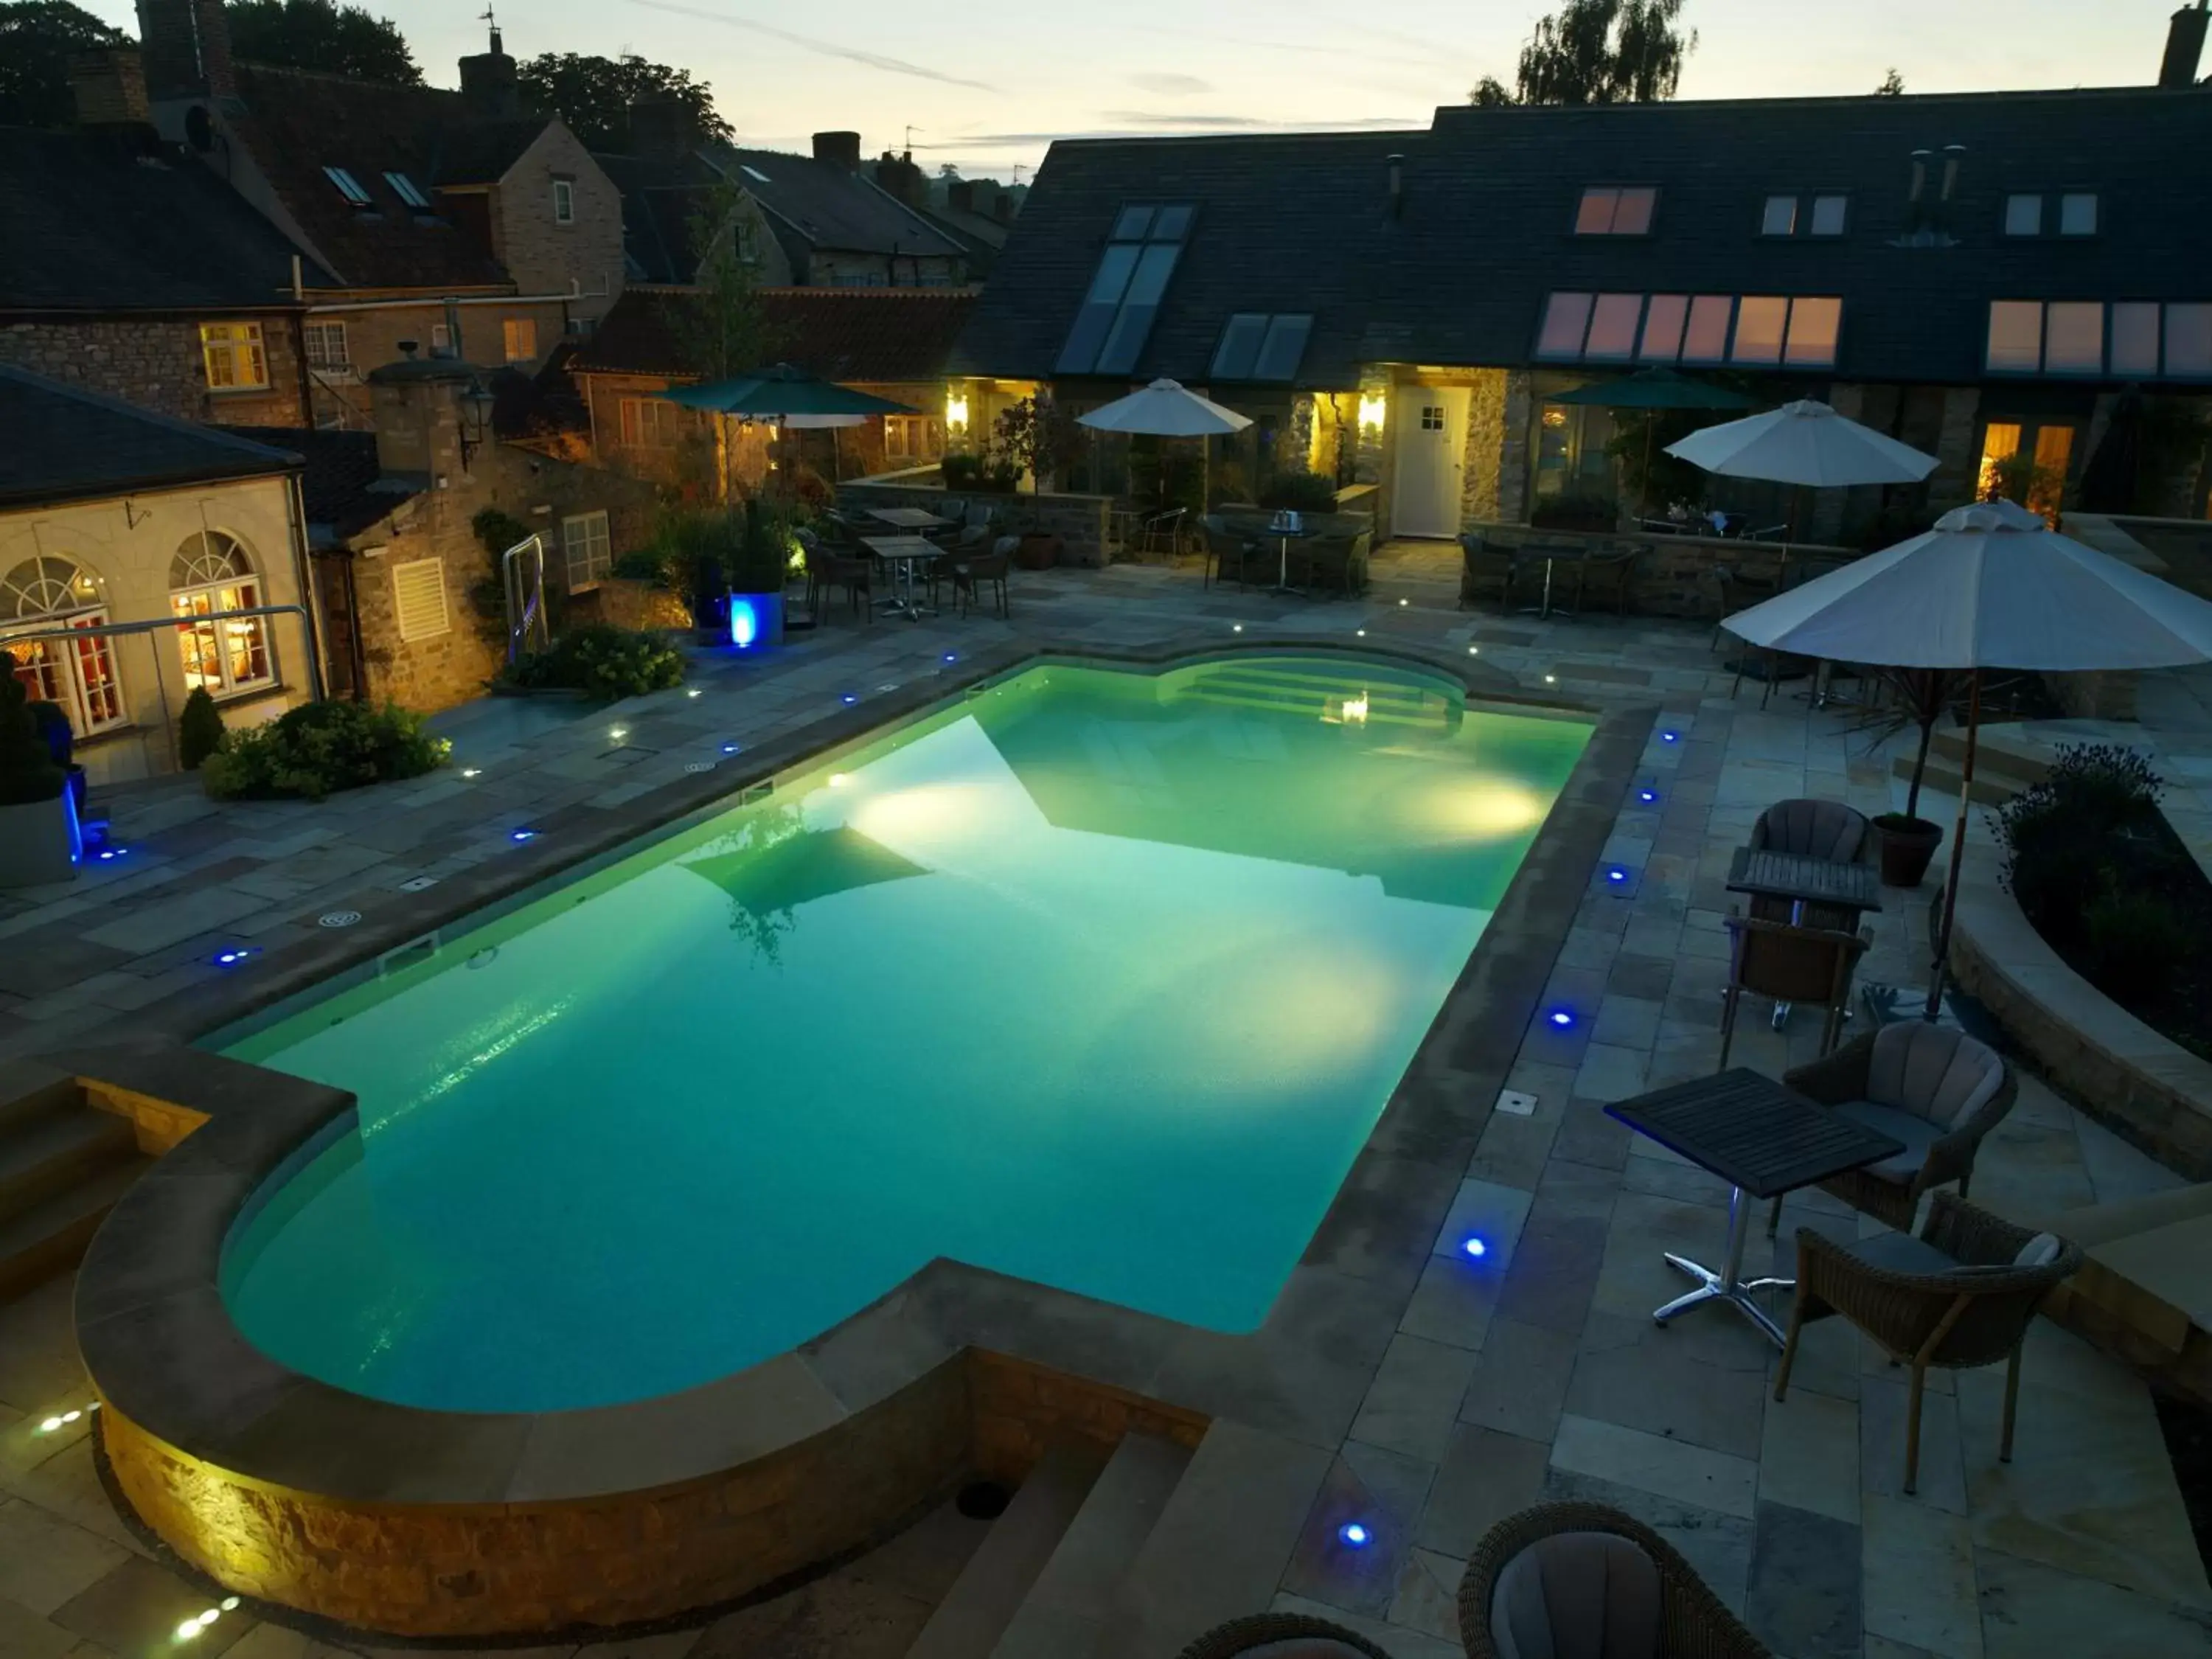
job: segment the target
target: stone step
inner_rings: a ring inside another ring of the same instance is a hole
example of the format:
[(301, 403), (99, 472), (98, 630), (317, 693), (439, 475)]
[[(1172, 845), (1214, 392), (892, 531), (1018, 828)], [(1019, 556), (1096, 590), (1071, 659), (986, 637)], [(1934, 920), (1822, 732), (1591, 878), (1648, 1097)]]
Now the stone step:
[[(1977, 805), (2000, 806), (2018, 796), (2032, 781), (1990, 770), (1978, 761), (1976, 775), (1970, 798)], [(1964, 781), (1961, 769), (1948, 761), (1940, 759), (1932, 752), (1923, 778), (1922, 817), (1928, 816), (1926, 797), (1931, 793), (1945, 797), (1955, 804)], [(1901, 782), (1909, 783), (1913, 771), (1912, 756), (1899, 756), (1893, 763), (1893, 776)]]
[(79, 1105), (74, 1109), (57, 1109), (0, 1131), (0, 1224), (29, 1210), (101, 1167), (135, 1156), (133, 1127), (122, 1117)]
[(43, 1280), (73, 1266), (81, 1259), (105, 1216), (153, 1159), (135, 1154), (125, 1161), (108, 1165), (33, 1208), (0, 1222), (0, 1302), (12, 1297)]
[(1066, 1443), (1048, 1449), (1016, 1492), (907, 1652), (907, 1659), (978, 1659), (991, 1653), (1084, 1504), (1107, 1459), (1102, 1449), (1090, 1443)]
[(82, 1090), (69, 1078), (56, 1078), (50, 1081), (27, 1085), (16, 1091), (0, 1093), (0, 1135), (25, 1125), (82, 1108), (84, 1102)]
[(1130, 1433), (1120, 1443), (994, 1648), (990, 1659), (1079, 1659), (1094, 1649), (1115, 1597), (1190, 1462), (1192, 1453), (1168, 1440), (1143, 1433)]
[[(1983, 775), (2014, 780), (2023, 786), (2045, 781), (2049, 775), (2051, 756), (2046, 748), (2009, 725), (1983, 727), (1975, 744), (1978, 782)], [(1938, 756), (1955, 767), (1962, 766), (1966, 749), (1966, 734), (1964, 727), (1953, 727), (1935, 732), (1930, 746), (1931, 764)]]
[(1156, 1659), (1176, 1653), (1218, 1624), (1269, 1609), (1331, 1463), (1330, 1451), (1230, 1420), (1218, 1419), (1210, 1426), (1113, 1600), (1091, 1659)]

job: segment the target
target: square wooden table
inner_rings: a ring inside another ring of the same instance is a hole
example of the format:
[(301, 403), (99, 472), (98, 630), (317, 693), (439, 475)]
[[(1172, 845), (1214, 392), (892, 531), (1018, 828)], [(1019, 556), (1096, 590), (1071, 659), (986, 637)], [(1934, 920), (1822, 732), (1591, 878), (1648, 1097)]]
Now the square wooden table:
[(1662, 1325), (1691, 1308), (1712, 1301), (1728, 1302), (1779, 1347), (1785, 1340), (1781, 1328), (1752, 1298), (1756, 1291), (1793, 1289), (1792, 1279), (1763, 1277), (1747, 1281), (1741, 1276), (1752, 1210), (1757, 1200), (1769, 1200), (1904, 1151), (1895, 1139), (1848, 1120), (1754, 1071), (1736, 1068), (1606, 1106), (1607, 1114), (1732, 1184), (1724, 1267), (1717, 1272), (1670, 1252), (1665, 1259), (1695, 1282), (1697, 1288), (1654, 1310), (1654, 1322)]
[(1799, 915), (1808, 903), (1863, 911), (1882, 908), (1879, 876), (1874, 866), (1859, 862), (1844, 862), (1745, 846), (1735, 850), (1726, 885), (1728, 890), (1790, 900)]
[(924, 509), (906, 507), (866, 509), (873, 519), (900, 530), (912, 532), (951, 527), (952, 521)]

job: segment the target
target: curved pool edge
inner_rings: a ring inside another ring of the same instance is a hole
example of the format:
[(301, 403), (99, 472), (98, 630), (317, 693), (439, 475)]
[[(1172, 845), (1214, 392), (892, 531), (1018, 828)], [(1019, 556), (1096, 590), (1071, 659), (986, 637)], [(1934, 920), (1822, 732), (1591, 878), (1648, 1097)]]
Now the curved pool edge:
[[(648, 808), (656, 817), (508, 873), (510, 893), (945, 700), (1041, 659), (1165, 668), (1213, 657), (1300, 653), (1387, 660), (1457, 681), (1471, 698), (1590, 718), (1591, 740), (1265, 1325), (1250, 1337), (1224, 1337), (941, 1260), (811, 1344), (696, 1389), (632, 1404), (546, 1413), (463, 1413), (403, 1407), (357, 1396), (287, 1370), (245, 1342), (218, 1290), (222, 1241), (268, 1177), (353, 1110), (350, 1096), (165, 1037), (55, 1057), (96, 1103), (150, 1123), (166, 1109), (183, 1137), (118, 1205), (79, 1270), (76, 1312), (82, 1357), (104, 1406), (100, 1434), (115, 1484), (144, 1524), (187, 1562), (239, 1593), (359, 1628), (403, 1636), (503, 1636), (650, 1621), (733, 1599), (861, 1544), (969, 1472), (1018, 1479), (1054, 1433), (1111, 1439), (1136, 1425), (1194, 1443), (1209, 1419), (1226, 1416), (1334, 1449), (1414, 1287), (1592, 873), (1656, 713), (1649, 706), (1609, 712), (1527, 696), (1504, 675), (1430, 651), (1255, 635), (1225, 647), (1217, 635), (1135, 653), (1038, 643), (979, 658), (902, 707), (876, 698), (751, 756), (752, 767)], [(241, 1018), (289, 990), (219, 982), (186, 1037)], [(480, 910), (495, 896), (479, 889), (442, 896), (446, 921)], [(351, 942), (351, 963), (391, 948), (373, 935)], [(322, 950), (309, 980), (340, 969)]]

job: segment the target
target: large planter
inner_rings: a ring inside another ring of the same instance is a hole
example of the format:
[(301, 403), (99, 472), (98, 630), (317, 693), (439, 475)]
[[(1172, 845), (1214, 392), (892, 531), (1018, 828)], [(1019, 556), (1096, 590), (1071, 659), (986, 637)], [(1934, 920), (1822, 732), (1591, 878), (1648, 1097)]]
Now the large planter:
[(1052, 568), (1059, 560), (1062, 545), (1061, 538), (1047, 532), (1033, 532), (1022, 534), (1015, 557), (1018, 564), (1026, 570), (1041, 570)]
[(784, 638), (785, 594), (781, 591), (770, 593), (732, 593), (728, 598), (729, 642), (739, 650), (750, 650), (781, 645)]
[(1885, 884), (1905, 888), (1919, 887), (1944, 836), (1940, 824), (1900, 814), (1883, 814), (1873, 820), (1879, 838), (1882, 880)]
[(72, 793), (65, 789), (61, 794), (45, 801), (0, 805), (0, 888), (23, 887), (64, 881), (74, 877), (82, 857), (82, 839)]

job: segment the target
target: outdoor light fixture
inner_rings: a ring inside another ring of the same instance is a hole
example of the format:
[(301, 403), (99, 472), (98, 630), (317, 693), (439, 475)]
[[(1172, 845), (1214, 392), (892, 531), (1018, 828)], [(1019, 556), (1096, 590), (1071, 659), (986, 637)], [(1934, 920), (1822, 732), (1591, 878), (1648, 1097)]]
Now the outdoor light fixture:
[(610, 729), (610, 738), (617, 744), (624, 741), (629, 734), (627, 727), (618, 726)]
[(948, 392), (945, 404), (945, 417), (948, 430), (957, 432), (967, 430), (969, 420), (969, 406), (968, 398), (963, 393)]
[(1674, 731), (1668, 731), (1661, 734), (1662, 743), (1674, 744), (1680, 741), (1680, 733)]
[(845, 706), (852, 706), (856, 704), (860, 699), (857, 694), (848, 692), (842, 695), (841, 701)]
[(1366, 632), (1365, 629), (1356, 629), (1356, 636), (1362, 638), (1365, 637)]
[(459, 775), (464, 779), (472, 779), (481, 775), (481, 769), (472, 768), (464, 768)]
[(234, 966), (258, 952), (259, 947), (242, 946), (233, 946), (219, 951), (211, 958), (215, 965), (226, 968)]
[(760, 621), (754, 602), (748, 599), (732, 597), (730, 601), (730, 627), (732, 647), (742, 651), (750, 647), (759, 640)]
[(738, 743), (733, 741), (724, 743), (721, 746), (721, 752), (726, 755), (733, 755), (739, 752), (741, 746)]
[(459, 413), (459, 438), (462, 468), (468, 469), (472, 455), (486, 443), (493, 433), (496, 395), (479, 380), (472, 378), (468, 389), (458, 398)]
[(1363, 433), (1380, 433), (1384, 427), (1387, 411), (1387, 398), (1379, 395), (1363, 395), (1359, 403), (1358, 424)]
[(1571, 1011), (1563, 1008), (1554, 1010), (1547, 1016), (1549, 1023), (1556, 1028), (1564, 1029), (1571, 1028), (1575, 1024), (1575, 1018)]
[(523, 843), (536, 838), (538, 832), (533, 830), (526, 828), (514, 830), (510, 833), (510, 840), (517, 843)]
[(687, 692), (687, 698), (696, 700), (703, 695), (702, 690), (698, 688), (691, 688)]
[(1556, 676), (1547, 673), (1543, 677), (1546, 684), (1556, 684)]
[(1481, 1237), (1470, 1236), (1462, 1242), (1462, 1248), (1463, 1254), (1471, 1258), (1482, 1258), (1487, 1255), (1487, 1247), (1486, 1242)]
[(1642, 802), (1647, 804), (1656, 803), (1659, 798), (1656, 790), (1646, 788), (1638, 792), (1638, 799)]
[(1468, 654), (1473, 655), (1479, 655), (1479, 647), (1475, 646), (1470, 645), (1468, 648)]
[(1243, 625), (1240, 623), (1232, 624), (1232, 632), (1241, 634), (1243, 630)]
[(1363, 1547), (1370, 1541), (1371, 1534), (1364, 1525), (1356, 1521), (1346, 1523), (1338, 1529), (1337, 1536), (1346, 1546), (1355, 1548)]
[(948, 665), (956, 663), (957, 659), (956, 653), (948, 652), (944, 653), (942, 660)]
[(1626, 869), (1616, 866), (1607, 871), (1607, 878), (1609, 882), (1618, 884), (1626, 883), (1629, 878), (1629, 873)]

